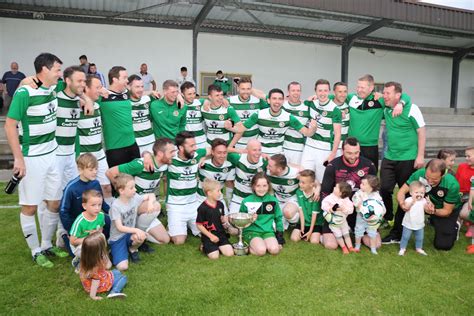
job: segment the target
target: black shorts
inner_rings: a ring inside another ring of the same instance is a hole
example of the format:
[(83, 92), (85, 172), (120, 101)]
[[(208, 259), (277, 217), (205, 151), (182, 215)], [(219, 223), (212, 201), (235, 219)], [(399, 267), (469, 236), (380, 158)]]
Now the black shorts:
[(137, 158), (140, 158), (140, 151), (138, 145), (135, 143), (131, 145), (126, 147), (108, 150), (106, 152), (106, 157), (109, 168), (123, 164), (131, 161)]
[(206, 255), (215, 251), (219, 251), (219, 247), (222, 246), (226, 245), (230, 245), (230, 243), (226, 235), (222, 234), (223, 235), (217, 235), (219, 238), (219, 242), (215, 243), (211, 242), (210, 239), (204, 236), (201, 240), (203, 245), (203, 250)]

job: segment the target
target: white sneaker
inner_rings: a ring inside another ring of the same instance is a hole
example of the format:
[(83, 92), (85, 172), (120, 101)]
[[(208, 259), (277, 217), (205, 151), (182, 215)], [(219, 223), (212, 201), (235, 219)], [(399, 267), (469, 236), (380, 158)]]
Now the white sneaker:
[(406, 249), (400, 249), (400, 251), (398, 253), (399, 256), (404, 256), (405, 255)]
[(420, 248), (421, 249), (416, 249), (416, 252), (421, 255), (427, 256), (427, 254), (424, 250)]
[(107, 295), (107, 298), (112, 299), (122, 299), (126, 297), (127, 295), (123, 293), (111, 293)]

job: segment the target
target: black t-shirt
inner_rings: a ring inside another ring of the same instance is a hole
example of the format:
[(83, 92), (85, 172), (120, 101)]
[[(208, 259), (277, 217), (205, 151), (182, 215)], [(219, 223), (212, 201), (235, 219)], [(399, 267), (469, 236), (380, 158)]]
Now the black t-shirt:
[[(224, 214), (224, 206), (222, 202), (218, 201), (217, 202), (215, 207), (213, 207), (206, 202), (208, 201), (204, 201), (198, 208), (197, 213), (196, 223), (204, 226), (208, 231), (217, 236), (221, 235), (225, 235), (225, 230), (221, 222), (221, 218)], [(208, 239), (205, 235), (201, 234), (201, 238)]]
[(358, 161), (353, 165), (351, 165), (343, 159), (343, 155), (331, 161), (327, 166), (324, 174), (321, 191), (324, 198), (331, 193), (336, 184), (336, 183), (344, 181), (351, 185), (353, 192), (357, 191), (360, 187), (361, 180), (368, 174), (372, 175), (376, 175), (375, 165), (367, 158), (360, 156)]

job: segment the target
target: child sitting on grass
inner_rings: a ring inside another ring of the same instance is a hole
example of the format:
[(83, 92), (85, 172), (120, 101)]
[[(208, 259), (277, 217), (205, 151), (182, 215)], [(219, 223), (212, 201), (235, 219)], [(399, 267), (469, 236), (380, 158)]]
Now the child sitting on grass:
[[(366, 175), (361, 181), (360, 188), (354, 195), (352, 199), (357, 213), (355, 229), (355, 252), (360, 252), (361, 242), (366, 232), (368, 236), (370, 248), (372, 254), (377, 254), (377, 239), (378, 229), (383, 219), (383, 215), (385, 214), (385, 207), (382, 199), (378, 191), (380, 187), (380, 181), (375, 175)], [(372, 203), (376, 203), (383, 211), (376, 214), (373, 210), (367, 209), (370, 207), (375, 207), (371, 205), (367, 205), (369, 200), (373, 200)]]
[(85, 210), (75, 220), (70, 231), (70, 241), (71, 249), (75, 257), (73, 258), (72, 263), (73, 267), (77, 269), (81, 255), (81, 249), (84, 238), (93, 233), (98, 232), (102, 233), (103, 228), (105, 224), (105, 215), (101, 212), (103, 199), (101, 192), (94, 190), (87, 190), (82, 195), (82, 206)]
[(158, 212), (160, 208), (158, 203), (154, 194), (141, 195), (137, 195), (134, 178), (130, 175), (126, 174), (119, 174), (114, 181), (115, 190), (119, 193), (119, 197), (115, 199), (111, 207), (110, 216), (112, 222), (109, 241), (113, 263), (119, 270), (123, 271), (128, 269), (128, 263), (129, 251), (132, 263), (136, 263), (140, 260), (138, 252), (138, 247), (147, 239), (147, 232), (135, 227), (138, 214), (147, 213)]
[(218, 181), (206, 178), (203, 182), (202, 189), (207, 199), (200, 205), (197, 211), (196, 225), (201, 233), (201, 240), (204, 253), (211, 259), (219, 259), (219, 252), (226, 256), (233, 256), (234, 254), (233, 249), (226, 235), (225, 226), (230, 225), (224, 215), (224, 204), (220, 201), (221, 197), (221, 186)]
[(425, 208), (428, 201), (424, 198), (425, 194), (425, 185), (418, 181), (414, 181), (409, 184), (410, 192), (410, 197), (407, 198), (401, 208), (406, 211), (402, 223), (403, 229), (400, 244), (399, 256), (404, 256), (406, 251), (407, 246), (412, 233), (415, 235), (415, 244), (416, 252), (422, 255), (427, 255), (423, 248), (424, 231), (425, 221)]
[(320, 243), (324, 218), (322, 216), (320, 202), (313, 200), (313, 197), (315, 185), (315, 179), (316, 179), (314, 171), (306, 169), (300, 172), (299, 177), (299, 188), (296, 192), (297, 201), (299, 208), (299, 222), (291, 234), (290, 239), (295, 242), (302, 240), (308, 241), (314, 244)]
[(239, 212), (253, 214), (254, 222), (248, 227), (243, 230), (243, 240), (248, 243), (250, 247), (250, 253), (257, 256), (263, 256), (268, 252), (273, 255), (277, 255), (280, 251), (285, 241), (283, 237), (283, 229), (282, 212), (280, 208), (279, 203), (275, 196), (271, 195), (271, 185), (269, 180), (264, 173), (260, 172), (252, 177), (251, 186), (253, 193), (242, 201)]
[(82, 254), (80, 264), (80, 277), (83, 287), (86, 292), (90, 293), (90, 297), (94, 300), (100, 300), (103, 298), (96, 294), (109, 292), (106, 298), (123, 298), (127, 296), (123, 293), (121, 293), (123, 288), (127, 282), (127, 277), (125, 276), (119, 271), (115, 269), (110, 272), (111, 264), (108, 255), (106, 238), (101, 232), (95, 232), (84, 238), (82, 245)]
[(332, 193), (323, 199), (322, 204), (323, 215), (335, 237), (339, 246), (341, 247), (343, 254), (349, 254), (349, 252), (354, 252), (354, 250), (349, 233), (349, 226), (347, 222), (347, 216), (353, 213), (354, 208), (353, 204), (349, 198), (352, 192), (352, 187), (346, 182), (338, 182), (334, 188)]

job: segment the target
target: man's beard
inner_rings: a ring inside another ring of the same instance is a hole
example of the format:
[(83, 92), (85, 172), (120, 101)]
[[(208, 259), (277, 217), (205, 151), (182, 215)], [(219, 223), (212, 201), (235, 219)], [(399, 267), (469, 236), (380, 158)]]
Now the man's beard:
[(194, 156), (194, 152), (189, 152), (185, 150), (184, 149), (184, 153), (183, 153), (185, 158), (188, 160), (193, 158)]

